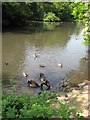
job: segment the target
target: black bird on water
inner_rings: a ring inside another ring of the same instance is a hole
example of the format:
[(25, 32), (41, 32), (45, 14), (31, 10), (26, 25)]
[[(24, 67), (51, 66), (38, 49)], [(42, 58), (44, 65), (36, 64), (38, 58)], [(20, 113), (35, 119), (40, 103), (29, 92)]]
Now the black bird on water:
[(40, 73), (40, 78), (41, 82), (43, 82), (41, 85), (41, 89), (43, 85), (45, 85), (49, 87), (51, 90), (52, 87), (49, 81), (47, 80), (46, 79), (45, 75), (42, 73)]
[(52, 88), (50, 84), (48, 82), (42, 83), (40, 85), (36, 82), (32, 80), (28, 81), (27, 80), (28, 87), (36, 88), (40, 87), (42, 91), (43, 89), (43, 85), (47, 86), (47, 88), (48, 90)]

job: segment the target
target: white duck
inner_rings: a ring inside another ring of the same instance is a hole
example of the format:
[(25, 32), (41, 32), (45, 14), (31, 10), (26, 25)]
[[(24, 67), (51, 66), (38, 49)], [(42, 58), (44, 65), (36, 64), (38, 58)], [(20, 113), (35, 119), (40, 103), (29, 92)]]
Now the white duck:
[(24, 71), (23, 74), (23, 76), (26, 77), (28, 77), (28, 73), (27, 75)]
[(58, 64), (59, 67), (62, 67), (62, 64)]
[(34, 52), (33, 57), (36, 58), (37, 56), (36, 52), (35, 54)]

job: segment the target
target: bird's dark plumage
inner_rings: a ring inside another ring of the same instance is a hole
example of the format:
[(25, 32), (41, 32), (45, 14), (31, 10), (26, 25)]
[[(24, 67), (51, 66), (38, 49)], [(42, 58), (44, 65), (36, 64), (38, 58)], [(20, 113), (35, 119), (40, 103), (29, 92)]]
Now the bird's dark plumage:
[(40, 73), (40, 78), (41, 82), (45, 82), (44, 83), (46, 82), (46, 78), (43, 73)]
[(42, 88), (40, 89), (43, 90), (43, 85), (47, 86), (47, 89), (51, 89), (51, 86), (49, 82), (43, 83), (40, 84), (40, 85), (36, 82), (32, 80), (28, 81), (27, 80), (28, 87), (38, 88), (38, 87)]
[(32, 80), (28, 81), (27, 80), (28, 87), (40, 87), (40, 85), (36, 82)]

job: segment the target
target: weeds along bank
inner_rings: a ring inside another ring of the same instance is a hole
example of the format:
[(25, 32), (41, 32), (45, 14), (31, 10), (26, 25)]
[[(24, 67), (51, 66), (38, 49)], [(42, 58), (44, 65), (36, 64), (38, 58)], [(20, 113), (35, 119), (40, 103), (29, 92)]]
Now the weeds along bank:
[(2, 104), (2, 114), (3, 118), (56, 118), (54, 117), (63, 118), (76, 118), (74, 117), (79, 118), (84, 118), (78, 113), (77, 113), (76, 109), (70, 109), (70, 106), (66, 103), (61, 103), (60, 101), (57, 109), (55, 106), (57, 99), (56, 95), (53, 93), (48, 92), (47, 94), (44, 90), (44, 92), (37, 96), (32, 98), (28, 95), (21, 95), (11, 94), (7, 96), (5, 95), (3, 95)]

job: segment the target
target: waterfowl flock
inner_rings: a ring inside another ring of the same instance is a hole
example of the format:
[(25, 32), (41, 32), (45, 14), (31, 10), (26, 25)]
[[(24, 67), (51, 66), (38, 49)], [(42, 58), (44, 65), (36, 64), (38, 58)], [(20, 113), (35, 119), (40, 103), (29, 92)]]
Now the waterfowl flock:
[[(49, 81), (48, 81), (43, 73), (40, 73), (40, 78), (39, 76), (40, 84), (33, 80), (27, 80), (27, 84), (30, 89), (30, 87), (35, 88), (41, 88), (39, 89), (43, 90), (43, 87), (46, 86), (47, 90), (51, 89), (52, 87)], [(62, 80), (64, 81), (60, 84), (59, 85), (60, 90), (61, 89), (66, 88), (69, 84), (70, 83), (66, 80)], [(28, 78), (29, 75), (27, 73), (23, 72), (23, 74), (24, 78)], [(37, 56), (36, 51), (33, 55), (34, 59), (38, 57)], [(64, 66), (60, 63), (56, 65), (58, 65), (58, 66), (62, 68)], [(46, 66), (42, 65), (39, 65), (40, 68), (44, 68)], [(8, 64), (9, 63), (5, 61), (4, 63), (7, 67)], [(80, 58), (83, 59), (88, 60), (88, 58), (86, 57), (82, 57), (84, 58)]]
[[(43, 73), (40, 73), (40, 79), (41, 83), (39, 85), (36, 81), (32, 80), (27, 80), (27, 84), (29, 88), (32, 87), (32, 88), (36, 88), (40, 87), (41, 89), (42, 90), (43, 90), (43, 86), (46, 86), (48, 91), (49, 89), (53, 88), (52, 87), (49, 81), (47, 80), (46, 79), (46, 78)], [(27, 78), (28, 77), (26, 73), (23, 72), (23, 76)]]
[[(49, 81), (48, 81), (43, 73), (40, 73), (40, 78), (39, 79), (41, 83), (40, 84), (33, 80), (27, 80), (27, 84), (29, 88), (40, 88), (42, 91), (44, 86), (46, 87), (46, 90), (48, 90), (52, 88), (52, 87)], [(60, 85), (59, 83), (60, 89), (64, 90), (63, 89), (69, 85), (69, 82), (66, 80), (68, 79), (64, 80)], [(23, 72), (23, 76), (27, 78), (29, 76), (27, 74)]]

